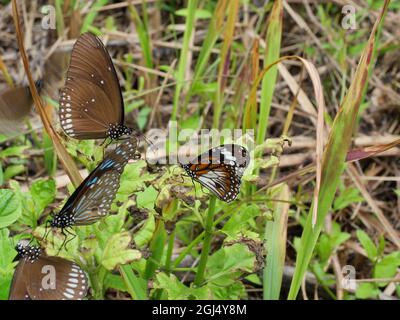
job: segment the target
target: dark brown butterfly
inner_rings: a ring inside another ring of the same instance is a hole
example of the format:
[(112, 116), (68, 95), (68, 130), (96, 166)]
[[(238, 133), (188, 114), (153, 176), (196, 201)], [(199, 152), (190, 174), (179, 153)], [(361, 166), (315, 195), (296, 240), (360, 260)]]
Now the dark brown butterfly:
[(77, 188), (67, 201), (61, 211), (54, 216), (50, 223), (51, 227), (60, 228), (65, 237), (64, 228), (68, 232), (68, 228), (74, 225), (88, 225), (94, 223), (103, 217), (109, 212), (110, 208), (120, 184), (120, 178), (124, 168), (130, 159), (138, 159), (137, 148), (137, 140), (133, 135), (129, 139), (119, 144), (117, 148), (109, 154), (103, 160)]
[[(33, 104), (33, 100), (28, 86), (21, 86), (10, 89), (7, 89), (0, 92), (0, 133), (9, 135), (18, 133), (19, 132), (24, 119), (30, 112)], [(42, 86), (42, 81), (38, 81), (35, 83), (39, 93)]]
[(14, 273), (9, 296), (9, 300), (80, 300), (86, 296), (88, 289), (88, 280), (84, 272), (78, 265), (71, 261), (57, 257), (50, 257), (43, 255), (40, 248), (36, 246), (31, 246), (20, 242), (16, 247), (20, 259)]
[(133, 130), (124, 125), (124, 104), (118, 78), (112, 61), (106, 49), (100, 39), (92, 33), (84, 33), (77, 40), (72, 50), (70, 63), (64, 88), (60, 90), (60, 107), (59, 114), (61, 126), (68, 136), (78, 139), (101, 139), (110, 138), (114, 140), (118, 139), (123, 136), (128, 136), (132, 134)]
[(182, 167), (192, 179), (200, 183), (200, 184), (208, 189), (222, 201), (229, 202), (233, 201), (237, 196), (240, 190), (241, 178), (249, 163), (250, 159), (247, 149), (241, 146), (233, 144), (225, 144), (211, 149), (208, 151), (203, 153), (187, 164), (181, 164)]

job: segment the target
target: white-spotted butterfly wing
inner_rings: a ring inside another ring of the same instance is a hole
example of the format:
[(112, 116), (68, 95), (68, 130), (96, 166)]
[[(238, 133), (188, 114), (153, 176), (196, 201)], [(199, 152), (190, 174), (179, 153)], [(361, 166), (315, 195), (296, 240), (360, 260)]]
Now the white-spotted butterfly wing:
[[(54, 219), (61, 221), (63, 217), (73, 217), (74, 225), (87, 225), (95, 222), (106, 215), (109, 211), (113, 200), (119, 187), (121, 175), (126, 165), (130, 159), (135, 159), (137, 154), (137, 140), (133, 135), (129, 139), (119, 144), (115, 150), (108, 154), (105, 158), (91, 173), (81, 184), (70, 197), (62, 209)], [(58, 225), (58, 227), (69, 227), (62, 225)]]
[(30, 266), (26, 269), (28, 282), (27, 286), (29, 297), (33, 300), (81, 300), (86, 296), (88, 289), (88, 280), (84, 272), (78, 265), (71, 261), (57, 257), (45, 257), (43, 256), (33, 263), (27, 262)]
[(72, 50), (70, 64), (67, 74), (65, 85), (60, 92), (60, 107), (59, 114), (61, 126), (67, 135), (77, 139), (102, 139), (109, 136), (109, 131), (113, 126), (117, 127), (124, 124), (124, 105), (117, 75), (111, 59), (106, 49), (100, 39), (92, 33), (84, 33), (77, 40)]

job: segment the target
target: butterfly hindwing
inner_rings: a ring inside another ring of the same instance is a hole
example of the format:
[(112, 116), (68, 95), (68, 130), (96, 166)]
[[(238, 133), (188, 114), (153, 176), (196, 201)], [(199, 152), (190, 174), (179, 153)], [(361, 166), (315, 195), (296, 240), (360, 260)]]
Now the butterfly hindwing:
[[(62, 209), (53, 219), (62, 222), (64, 217), (70, 217), (66, 219), (74, 222), (70, 224), (81, 225), (85, 225), (93, 223), (100, 219), (109, 212), (113, 200), (119, 187), (121, 174), (129, 160), (136, 158), (137, 148), (137, 140), (133, 135), (130, 139), (123, 142), (101, 162), (81, 184), (70, 197)], [(55, 222), (54, 226), (63, 227), (68, 227), (65, 225), (58, 225)]]

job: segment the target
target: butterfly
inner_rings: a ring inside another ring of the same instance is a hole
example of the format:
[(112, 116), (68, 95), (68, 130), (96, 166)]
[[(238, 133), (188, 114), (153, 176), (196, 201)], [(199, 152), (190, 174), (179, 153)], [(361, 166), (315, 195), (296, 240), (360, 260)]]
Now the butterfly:
[(69, 233), (67, 228), (76, 225), (88, 225), (94, 223), (106, 215), (109, 211), (113, 200), (119, 187), (121, 175), (126, 165), (130, 159), (136, 159), (141, 155), (137, 153), (137, 140), (134, 135), (118, 145), (116, 149), (106, 156), (103, 160), (77, 188), (67, 201), (59, 213), (53, 215), (50, 225), (53, 228), (61, 228), (62, 234), (66, 237), (65, 230)]
[(80, 300), (86, 296), (88, 289), (88, 280), (85, 273), (78, 265), (71, 261), (62, 258), (45, 256), (39, 247), (25, 244), (22, 241), (15, 247), (20, 259), (14, 274), (9, 295), (9, 300)]
[[(31, 93), (28, 86), (19, 86), (14, 88), (4, 90), (0, 92), (0, 133), (9, 135), (16, 134), (20, 132), (21, 126), (24, 122), (24, 118), (29, 114), (32, 109), (33, 101)], [(40, 93), (44, 83), (40, 80), (35, 82), (36, 87), (38, 92)]]
[(116, 140), (131, 135), (134, 130), (124, 125), (124, 104), (118, 78), (110, 56), (100, 39), (92, 33), (88, 32), (83, 34), (79, 37), (74, 45), (72, 50), (69, 68), (67, 72), (65, 85), (60, 91), (60, 102), (59, 115), (61, 126), (66, 134), (77, 139), (104, 139), (109, 138)]
[(233, 201), (237, 196), (240, 190), (241, 178), (250, 161), (249, 153), (246, 148), (235, 144), (226, 144), (211, 149), (208, 151), (201, 154), (187, 164), (180, 164), (181, 166), (192, 179), (198, 182), (209, 190), (221, 200), (227, 202)]

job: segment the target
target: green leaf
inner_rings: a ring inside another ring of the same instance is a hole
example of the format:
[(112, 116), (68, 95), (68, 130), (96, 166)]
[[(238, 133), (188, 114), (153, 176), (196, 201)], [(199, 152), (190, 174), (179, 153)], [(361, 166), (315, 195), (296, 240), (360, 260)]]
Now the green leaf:
[(52, 179), (45, 180), (41, 179), (34, 182), (31, 186), (30, 191), (34, 202), (36, 206), (36, 218), (38, 218), (45, 208), (54, 201), (56, 194), (56, 182)]
[(247, 223), (256, 217), (260, 215), (260, 210), (258, 206), (254, 204), (247, 206), (241, 206), (241, 210), (238, 210), (238, 214), (233, 214), (231, 217), (223, 227), (222, 231), (228, 235), (228, 236), (233, 237), (244, 229), (246, 229)]
[(110, 274), (112, 273), (107, 273), (105, 278), (104, 281), (104, 287), (106, 288), (110, 288), (115, 289), (119, 291), (126, 292), (128, 291), (126, 287), (125, 283), (123, 279), (120, 275)]
[(335, 199), (333, 206), (334, 210), (337, 211), (341, 210), (354, 203), (358, 203), (363, 201), (364, 199), (360, 194), (359, 190), (353, 186), (342, 191), (339, 196)]
[(148, 210), (154, 209), (154, 204), (158, 195), (158, 192), (154, 187), (150, 186), (150, 187), (146, 189), (142, 192), (137, 193), (137, 199), (136, 199), (138, 208), (139, 207), (144, 208), (150, 209)]
[(141, 253), (137, 250), (127, 249), (131, 241), (131, 238), (128, 232), (124, 232), (117, 234), (113, 235), (109, 238), (103, 253), (101, 260), (101, 264), (108, 270), (113, 270), (117, 265), (126, 264), (134, 260), (140, 259)]
[(0, 158), (13, 157), (20, 157), (22, 156), (24, 151), (29, 147), (25, 145), (26, 146), (15, 146), (7, 148), (1, 151), (0, 152)]
[(133, 238), (135, 243), (138, 248), (142, 248), (145, 245), (151, 241), (155, 228), (155, 224), (154, 213), (151, 211), (149, 211), (149, 216), (144, 224), (141, 229), (137, 232), (136, 233)]
[(22, 214), (21, 205), (20, 201), (18, 201), (18, 198), (12, 190), (6, 189), (1, 189), (0, 192), (0, 229), (8, 226), (15, 222)]
[(365, 250), (369, 259), (374, 262), (377, 257), (378, 252), (377, 248), (372, 240), (367, 234), (367, 233), (360, 229), (356, 231), (356, 235), (362, 246)]
[(360, 299), (376, 298), (380, 292), (378, 289), (376, 289), (373, 283), (360, 283), (356, 290), (356, 297)]
[(147, 284), (145, 280), (145, 279), (138, 277), (133, 271), (131, 265), (122, 265), (124, 266), (120, 266), (120, 272), (122, 276), (127, 290), (130, 294), (133, 299), (138, 300), (147, 300)]
[(149, 181), (153, 181), (156, 177), (156, 175), (148, 173), (146, 169), (147, 165), (145, 161), (143, 160), (126, 165), (125, 169), (121, 177), (121, 184), (116, 196), (116, 202), (126, 202), (127, 200), (132, 194), (137, 192), (146, 188), (145, 182)]
[(4, 174), (4, 180), (6, 181), (16, 176), (25, 172), (25, 166), (21, 164), (18, 164), (14, 165), (10, 165), (5, 169)]
[(154, 284), (154, 288), (159, 289), (164, 289), (167, 293), (169, 300), (180, 300), (189, 299), (194, 300), (192, 299), (201, 300), (210, 299), (210, 293), (209, 289), (205, 286), (204, 287), (196, 288), (188, 287), (181, 283), (179, 279), (173, 274), (169, 275), (161, 272), (156, 275), (155, 283)]
[(148, 118), (149, 113), (150, 115), (151, 109), (152, 108), (146, 107), (140, 109), (137, 119), (137, 123), (139, 127), (140, 130), (143, 130), (147, 124)]
[[(386, 256), (376, 263), (374, 270), (373, 275), (374, 278), (383, 279), (388, 279), (392, 278), (396, 275), (397, 271), (397, 269), (400, 265), (400, 251), (398, 251), (390, 254)], [(388, 282), (381, 282), (377, 284), (379, 285), (377, 286), (386, 286)]]
[(244, 271), (249, 273), (253, 271), (255, 264), (255, 254), (249, 250), (248, 246), (240, 243), (237, 243), (231, 246), (224, 247), (213, 254), (209, 259), (207, 266), (207, 280), (224, 286), (230, 283), (233, 283), (235, 279), (239, 277)]
[(0, 291), (0, 300), (5, 300), (8, 298), (8, 294), (12, 279), (14, 271), (14, 267), (15, 263), (13, 261), (17, 253), (16, 252), (13, 244), (10, 238), (9, 230), (5, 228), (0, 230), (0, 286), (1, 290)]

